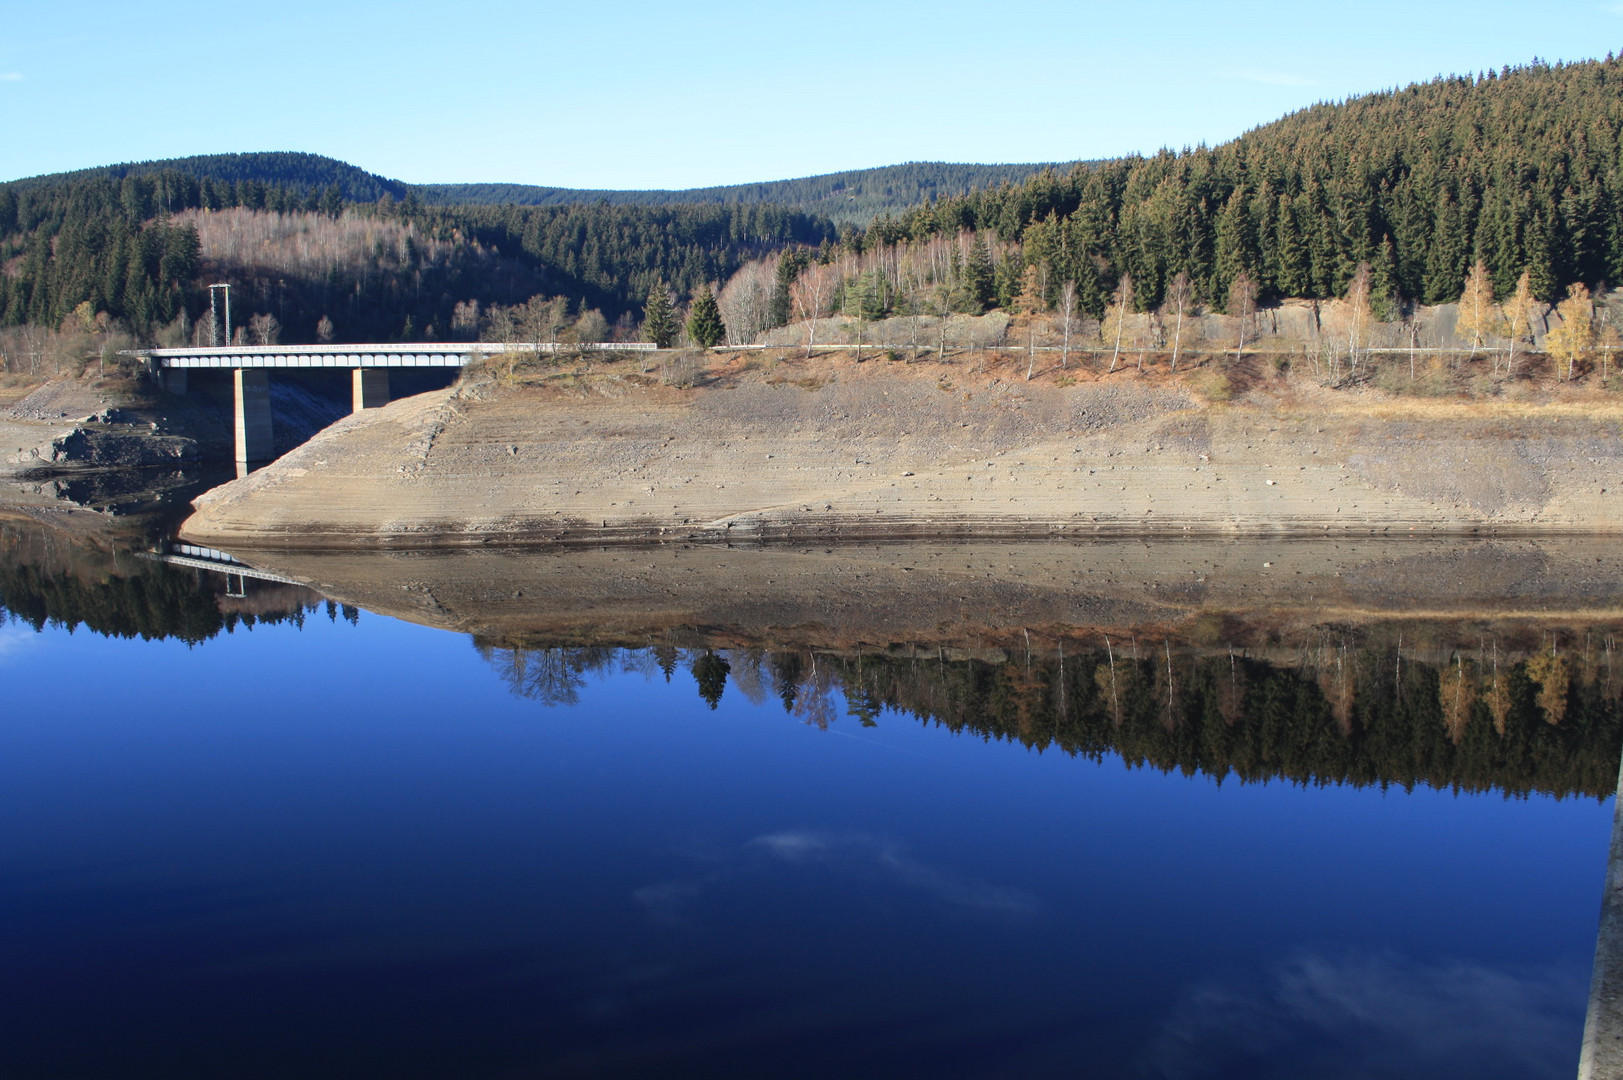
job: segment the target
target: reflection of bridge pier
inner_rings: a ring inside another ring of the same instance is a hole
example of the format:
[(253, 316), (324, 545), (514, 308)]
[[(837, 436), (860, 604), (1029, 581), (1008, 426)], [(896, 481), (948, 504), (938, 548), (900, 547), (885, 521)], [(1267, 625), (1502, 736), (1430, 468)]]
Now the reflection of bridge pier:
[(1619, 768), (1619, 796), (1614, 805), (1614, 822), (1605, 880), (1588, 1009), (1578, 1074), (1580, 1080), (1623, 1080), (1623, 768)]

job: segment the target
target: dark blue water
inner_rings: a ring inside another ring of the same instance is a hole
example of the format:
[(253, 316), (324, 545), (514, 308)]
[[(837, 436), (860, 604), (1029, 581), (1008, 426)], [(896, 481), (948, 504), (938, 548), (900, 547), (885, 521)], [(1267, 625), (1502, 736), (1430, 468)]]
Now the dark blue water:
[(1582, 798), (1218, 781), (980, 739), (885, 710), (863, 727), (835, 693), (828, 730), (807, 724), (735, 672), (712, 711), (682, 657), (668, 680), (648, 654), (628, 653), (581, 679), (574, 705), (518, 697), (465, 637), (369, 615), (241, 630), (195, 645), (0, 628), (0, 1017), (0, 1076), (533, 1077), (659, 1076), (1552, 1077), (1572, 1074), (1581, 1035), (1611, 804)]

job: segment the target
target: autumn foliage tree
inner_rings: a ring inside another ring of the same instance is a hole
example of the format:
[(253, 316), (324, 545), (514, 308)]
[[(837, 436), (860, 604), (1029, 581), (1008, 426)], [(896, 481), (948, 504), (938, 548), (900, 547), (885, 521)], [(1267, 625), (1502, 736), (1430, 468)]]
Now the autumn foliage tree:
[(1555, 308), (1560, 322), (1549, 331), (1546, 340), (1546, 349), (1559, 370), (1562, 363), (1566, 363), (1565, 379), (1572, 379), (1576, 362), (1586, 355), (1594, 340), (1593, 303), (1589, 288), (1580, 283), (1569, 285), (1567, 297)]
[(1523, 270), (1512, 294), (1506, 301), (1502, 309), (1505, 331), (1508, 340), (1506, 376), (1514, 376), (1516, 345), (1530, 336), (1533, 320), (1536, 316), (1537, 304), (1533, 294), (1530, 270)]
[(1493, 285), (1485, 262), (1479, 258), (1473, 265), (1465, 281), (1460, 300), (1456, 328), (1456, 334), (1471, 341), (1472, 358), (1482, 348), (1486, 338), (1502, 333), (1503, 317), (1494, 302)]

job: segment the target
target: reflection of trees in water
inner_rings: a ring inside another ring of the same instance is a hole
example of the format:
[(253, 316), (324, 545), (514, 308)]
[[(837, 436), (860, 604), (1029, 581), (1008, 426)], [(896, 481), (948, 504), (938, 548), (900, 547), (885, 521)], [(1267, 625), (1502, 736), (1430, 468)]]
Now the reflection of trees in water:
[(787, 714), (824, 730), (844, 715), (870, 726), (889, 709), (961, 732), (1094, 759), (1118, 755), (1126, 764), (1254, 781), (1283, 778), (1300, 784), (1372, 784), (1605, 796), (1613, 791), (1623, 730), (1622, 681), (1613, 677), (1615, 647), (1610, 635), (1590, 635), (1574, 648), (1548, 633), (1513, 656), (1485, 639), (1479, 649), (1373, 643), (1328, 634), (1263, 658), (1235, 648), (1177, 649), (1170, 642), (1100, 638), (1095, 649), (1062, 642), (1042, 648), (951, 659), (943, 648), (851, 654), (806, 650), (682, 649), (666, 644), (640, 649), (477, 646), (516, 694), (553, 704), (573, 704), (590, 673), (619, 669), (657, 680), (685, 668), (703, 700), (715, 708), (729, 682), (757, 705), (775, 697)]
[[(0, 563), (0, 620), (8, 616), (39, 631), (49, 624), (73, 630), (81, 626), (103, 636), (152, 640), (172, 638), (195, 644), (240, 627), (288, 622), (302, 626), (306, 614), (319, 606), (313, 595), (302, 589), (283, 598), (273, 598), (271, 610), (221, 612), (224, 576), (143, 561), (125, 573), (105, 573), (94, 579), (64, 570), (55, 572), (28, 563)], [(345, 617), (354, 623), (359, 615), (346, 605)]]
[[(755, 705), (762, 705), (770, 695), (780, 698), (786, 711), (807, 723), (825, 729), (837, 718), (837, 670), (820, 654), (737, 649), (685, 649), (663, 643), (636, 650), (604, 646), (558, 647), (504, 644), (474, 639), (475, 650), (497, 673), (513, 694), (551, 705), (574, 705), (590, 675), (620, 671), (669, 682), (680, 668), (692, 677), (699, 695), (712, 709), (717, 708), (730, 683)], [(883, 706), (874, 702), (871, 710), (875, 716)]]
[(1468, 658), (1463, 650), (1430, 650), (1426, 660), (1396, 647), (1336, 643), (1284, 663), (1234, 653), (1176, 653), (1169, 647), (1122, 650), (1119, 644), (1067, 655), (1058, 648), (1001, 663), (973, 659), (955, 663), (912, 657), (824, 658), (835, 667), (849, 702), (861, 694), (922, 720), (973, 734), (1096, 759), (1115, 754), (1131, 765), (1260, 781), (1279, 777), (1301, 783), (1398, 784), (1528, 793), (1609, 795), (1615, 788), (1623, 721), (1611, 638), (1562, 653), (1551, 638), (1542, 649), (1514, 663), (1486, 653)]
[(547, 705), (572, 705), (577, 703), (588, 674), (608, 669), (620, 656), (620, 650), (611, 647), (549, 648), (506, 647), (489, 644), (475, 638), (474, 645), (481, 657), (494, 668), (513, 694), (539, 701)]
[(725, 690), (731, 666), (728, 661), (711, 650), (706, 650), (703, 655), (693, 661), (691, 671), (697, 682), (700, 697), (705, 700), (712, 710), (716, 709)]

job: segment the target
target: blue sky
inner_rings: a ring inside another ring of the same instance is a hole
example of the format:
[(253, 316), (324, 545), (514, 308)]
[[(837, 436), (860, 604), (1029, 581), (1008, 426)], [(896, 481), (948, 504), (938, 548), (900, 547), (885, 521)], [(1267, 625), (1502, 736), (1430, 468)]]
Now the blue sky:
[(1298, 107), (1436, 76), (1529, 61), (1591, 59), (1623, 46), (1623, 3), (1579, 3), (1545, 16), (1524, 4), (1368, 0), (1359, 4), (1186, 3), (916, 0), (790, 4), (609, 2), (564, 4), (473, 0), (453, 5), (408, 0), (386, 5), (296, 0), (264, 6), (9, 0), (0, 30), (0, 179), (117, 162), (215, 152), (285, 148), (326, 154), (407, 181), (508, 181), (584, 187), (679, 187), (773, 179), (914, 160), (991, 161), (1070, 160), (1225, 140)]

